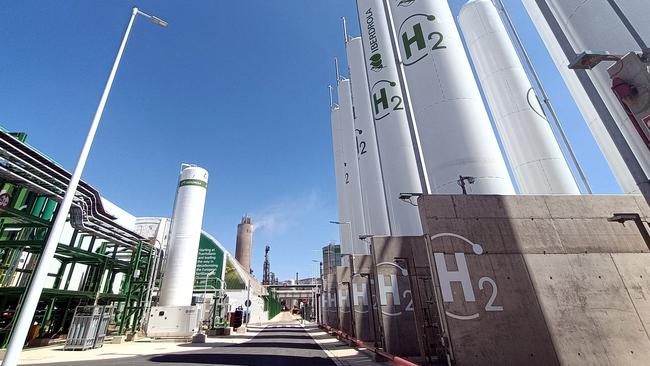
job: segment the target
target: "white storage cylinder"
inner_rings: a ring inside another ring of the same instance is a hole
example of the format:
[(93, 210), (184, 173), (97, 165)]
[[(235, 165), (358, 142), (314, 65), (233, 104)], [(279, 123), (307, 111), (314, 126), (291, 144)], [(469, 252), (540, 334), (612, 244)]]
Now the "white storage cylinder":
[(404, 108), (397, 70), (392, 53), (392, 49), (386, 17), (381, 0), (357, 0), (358, 13), (361, 29), (370, 96), (382, 173), (391, 231), (393, 236), (422, 235), (422, 229), (417, 207), (399, 199), (400, 193), (419, 193), (423, 191), (419, 175), (407, 117)]
[[(343, 148), (343, 134), (341, 120), (341, 109), (337, 106), (332, 108), (331, 113), (332, 141), (334, 153), (335, 176), (337, 197), (338, 219), (339, 222), (350, 222), (350, 215), (348, 205), (348, 200), (346, 195), (345, 182), (346, 171)], [(353, 245), (351, 241), (352, 234), (350, 225), (338, 225), (339, 231), (339, 237), (341, 245), (341, 253), (352, 253), (353, 249)]]
[(368, 89), (368, 81), (364, 59), (362, 39), (358, 37), (349, 40), (347, 44), (347, 54), (350, 73), (350, 78), (354, 111), (354, 126), (356, 138), (359, 173), (366, 230), (367, 234), (378, 235), (390, 235), (390, 228), (380, 161), (378, 151), (377, 140)]
[(432, 192), (442, 194), (458, 194), (462, 191), (458, 183), (460, 176), (475, 178), (474, 183), (465, 185), (469, 194), (502, 194), (507, 195), (515, 193), (508, 171), (474, 77), (450, 8), (446, 1), (417, 1), (409, 3), (390, 1), (391, 10), (398, 43), (405, 71)]
[[(586, 51), (606, 51), (616, 54), (624, 54), (631, 51), (639, 51), (639, 47), (609, 4), (607, 0), (546, 0), (563, 33), (567, 38), (575, 53)], [(567, 57), (558, 42), (557, 36), (549, 26), (538, 6), (536, 0), (522, 0), (536, 28), (550, 52), (555, 64), (577, 103), (594, 137), (621, 187), (625, 193), (639, 193), (636, 185), (592, 104), (586, 92), (571, 69), (566, 66), (573, 61), (573, 55)], [(650, 173), (650, 153), (627, 116), (611, 89), (611, 81), (607, 72), (608, 63), (604, 63), (587, 72), (607, 107), (646, 173)], [(650, 42), (650, 24), (647, 20), (648, 4), (646, 0), (628, 0), (617, 2), (626, 15), (646, 42)]]
[(339, 82), (338, 88), (339, 106), (339, 118), (342, 132), (341, 141), (343, 149), (344, 166), (346, 170), (344, 178), (344, 187), (349, 212), (351, 231), (352, 229), (352, 252), (340, 252), (343, 254), (369, 254), (367, 242), (358, 238), (366, 233), (361, 187), (360, 184), (356, 141), (354, 128), (354, 113), (352, 104), (351, 83), (349, 79), (344, 79)]
[(471, 0), (460, 10), (459, 23), (493, 117), (520, 192), (524, 194), (581, 194), (546, 117), (496, 8), (491, 0)]
[(160, 292), (159, 306), (187, 306), (191, 305), (197, 259), (208, 180), (208, 172), (203, 168), (184, 164), (181, 171), (173, 212), (170, 237), (167, 252), (166, 265)]

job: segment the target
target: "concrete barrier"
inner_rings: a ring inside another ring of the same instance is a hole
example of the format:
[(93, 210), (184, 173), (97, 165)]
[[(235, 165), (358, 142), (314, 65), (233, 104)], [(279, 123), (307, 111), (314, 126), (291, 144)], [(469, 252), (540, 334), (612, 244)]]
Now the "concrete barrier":
[(650, 358), (650, 255), (646, 221), (650, 210), (641, 197), (633, 196), (488, 196), (478, 195), (456, 196), (420, 196), (418, 203), (424, 231), (429, 238), (430, 253), (422, 246), (413, 247), (412, 257), (416, 259), (424, 256), (431, 259), (439, 285), (437, 298), (442, 304), (443, 318), (438, 321), (449, 343), (447, 347), (456, 365), (647, 365)]

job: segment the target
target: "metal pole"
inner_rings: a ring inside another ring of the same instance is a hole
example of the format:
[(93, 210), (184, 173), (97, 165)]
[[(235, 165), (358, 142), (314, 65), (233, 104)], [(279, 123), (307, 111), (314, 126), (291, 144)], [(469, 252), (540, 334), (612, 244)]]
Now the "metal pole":
[[(381, 299), (377, 297), (377, 287), (379, 282), (378, 280), (379, 276), (376, 258), (374, 244), (369, 242), (372, 263), (373, 273), (373, 280), (375, 286), (371, 286), (372, 289), (374, 287), (375, 305), (377, 306), (377, 310), (376, 314), (379, 333), (379, 340), (380, 348), (385, 349), (385, 343), (383, 319), (383, 312), (382, 308)], [(372, 291), (370, 293), (371, 297), (373, 296)]]
[(131, 17), (127, 27), (94, 117), (72, 176), (42, 252), (40, 259), (32, 276), (32, 280), (22, 305), (3, 361), (2, 366), (16, 366), (41, 294), (45, 280), (59, 241), (76, 191), (100, 121), (124, 50), (138, 10), (137, 8), (133, 8)]
[[(598, 113), (598, 114), (627, 167), (633, 177), (646, 201), (650, 206), (650, 183), (646, 174), (630, 147), (617, 124), (585, 70), (574, 70), (581, 84)], [(568, 60), (575, 58), (576, 54), (567, 37), (563, 32), (557, 20), (545, 0), (535, 0), (537, 5), (556, 38)]]
[(323, 324), (324, 320), (323, 315), (322, 299), (322, 295), (324, 291), (323, 276), (323, 263), (321, 260), (319, 269), (320, 273), (320, 285), (318, 297), (317, 297), (319, 309), (319, 324)]
[(397, 72), (401, 90), (406, 114), (417, 166), (422, 190), (423, 194), (432, 194), (431, 189), (421, 145), (419, 134), (411, 102), (410, 92), (408, 89), (403, 63), (401, 59), (401, 54), (399, 49), (390, 7), (388, 0), (382, 0), (384, 8), (390, 36), (390, 40), (394, 56), (394, 60), (397, 67)]
[(558, 131), (574, 165), (588, 194), (593, 194), (592, 190), (584, 172), (575, 154), (553, 105), (525, 48), (517, 30), (502, 0), (495, 0), (498, 4), (506, 20), (518, 48), (527, 66), (529, 71), (533, 77), (536, 85), (542, 95), (544, 104), (545, 104)]
[(427, 252), (428, 265), (434, 289), (434, 296), (441, 333), (441, 339), (446, 350), (447, 354), (447, 364), (451, 365), (454, 359), (453, 345), (451, 343), (451, 338), (447, 321), (447, 318), (439, 282), (437, 267), (435, 261), (432, 245), (429, 234), (424, 235), (426, 252)]
[(340, 18), (342, 19), (343, 32), (344, 34), (345, 43), (347, 46), (347, 42), (348, 44), (350, 38), (349, 37), (347, 29), (347, 22), (345, 17)]
[[(247, 297), (247, 302), (245, 303), (250, 304), (250, 277), (248, 280)], [(249, 323), (250, 313), (250, 306), (248, 305), (246, 307), (247, 314), (246, 315), (246, 325), (247, 327)]]
[(335, 73), (336, 77), (337, 85), (339, 84), (342, 78), (341, 79), (339, 68), (338, 58), (336, 57), (334, 58), (335, 68)]

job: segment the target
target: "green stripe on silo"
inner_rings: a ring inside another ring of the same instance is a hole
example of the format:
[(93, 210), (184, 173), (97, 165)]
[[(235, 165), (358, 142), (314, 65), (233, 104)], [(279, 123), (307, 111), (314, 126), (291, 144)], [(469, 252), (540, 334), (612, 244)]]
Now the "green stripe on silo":
[(179, 187), (191, 185), (195, 186), (199, 186), (205, 188), (207, 188), (207, 182), (197, 179), (186, 179), (179, 182)]

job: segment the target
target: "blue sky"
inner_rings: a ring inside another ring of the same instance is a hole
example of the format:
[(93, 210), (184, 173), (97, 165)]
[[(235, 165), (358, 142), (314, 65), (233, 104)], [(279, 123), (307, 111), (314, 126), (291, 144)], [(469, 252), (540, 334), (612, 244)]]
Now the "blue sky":
[[(338, 229), (327, 221), (337, 218), (327, 86), (334, 81), (333, 56), (345, 56), (340, 16), (347, 16), (351, 34), (359, 34), (354, 0), (146, 1), (136, 3), (143, 10), (169, 21), (168, 29), (162, 29), (139, 18), (134, 28), (83, 177), (109, 199), (137, 216), (170, 216), (181, 162), (192, 162), (207, 168), (211, 175), (203, 227), (234, 252), (235, 227), (245, 212), (251, 215), (255, 224), (253, 269), (261, 279), (264, 244), (271, 244), (271, 268), (282, 278), (292, 278), (297, 270), (303, 278), (316, 272), (317, 250), (331, 240), (338, 240)], [(130, 14), (132, 1), (38, 1), (5, 2), (0, 10), (0, 125), (9, 130), (27, 132), (29, 142), (68, 169), (73, 168)], [(505, 0), (551, 96), (596, 194), (621, 192), (519, 0)], [(450, 0), (455, 14), (464, 1)]]

